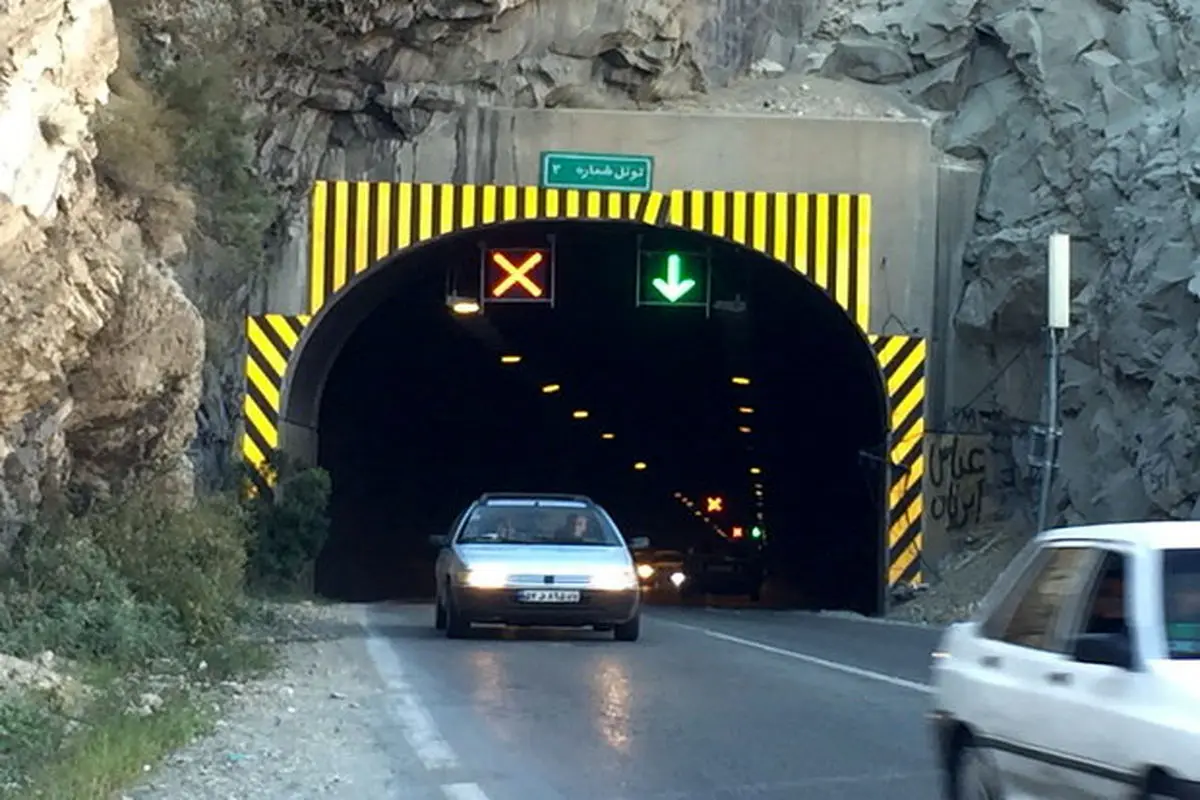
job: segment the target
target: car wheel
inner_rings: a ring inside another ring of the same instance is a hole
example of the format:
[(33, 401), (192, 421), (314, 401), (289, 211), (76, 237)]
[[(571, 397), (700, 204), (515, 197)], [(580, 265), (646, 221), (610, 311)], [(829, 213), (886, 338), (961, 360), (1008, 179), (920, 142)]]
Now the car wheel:
[(1174, 781), (1165, 774), (1156, 772), (1147, 783), (1147, 787), (1140, 800), (1178, 800), (1181, 796), (1174, 786)]
[(1003, 795), (1000, 789), (995, 771), (985, 753), (978, 748), (969, 739), (960, 745), (954, 767), (954, 800), (1002, 800)]
[(446, 629), (447, 625), (447, 617), (445, 608), (440, 598), (436, 599), (435, 614), (435, 629), (440, 631)]
[(457, 609), (452, 597), (447, 597), (446, 618), (445, 632), (448, 639), (460, 639), (467, 638), (471, 630), (471, 626), (469, 620), (465, 619)]
[(614, 627), (614, 640), (632, 642), (638, 640), (640, 633), (640, 613), (628, 621), (624, 623), (619, 624)]
[(760, 602), (761, 598), (761, 593), (760, 589), (756, 587), (749, 592), (749, 601), (756, 603)]

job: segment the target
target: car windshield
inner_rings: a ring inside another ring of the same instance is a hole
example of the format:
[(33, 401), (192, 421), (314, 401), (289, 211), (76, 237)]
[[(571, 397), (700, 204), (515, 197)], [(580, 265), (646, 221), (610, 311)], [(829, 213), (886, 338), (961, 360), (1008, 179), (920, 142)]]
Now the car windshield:
[(549, 544), (616, 546), (624, 544), (618, 534), (606, 520), (592, 509), (576, 505), (568, 507), (530, 503), (524, 504), (480, 506), (472, 512), (457, 541), (463, 544), (482, 543)]
[(1163, 551), (1163, 589), (1164, 613), (1169, 659), (1200, 659), (1200, 549), (1187, 549), (1168, 549)]

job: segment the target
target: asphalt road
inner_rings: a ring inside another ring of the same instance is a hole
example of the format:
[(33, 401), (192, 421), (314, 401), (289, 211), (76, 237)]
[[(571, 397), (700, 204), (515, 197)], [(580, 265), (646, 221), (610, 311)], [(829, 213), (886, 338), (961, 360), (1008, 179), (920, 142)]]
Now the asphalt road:
[(621, 643), (594, 632), (477, 630), (474, 639), (452, 642), (432, 629), (432, 610), (426, 606), (391, 606), (370, 610), (368, 649), (385, 686), (384, 697), (401, 735), (452, 800), (789, 800), (808, 798), (827, 800), (935, 800), (939, 793), (925, 718), (929, 653), (938, 635), (928, 629), (786, 612), (656, 608), (647, 610), (639, 643)]

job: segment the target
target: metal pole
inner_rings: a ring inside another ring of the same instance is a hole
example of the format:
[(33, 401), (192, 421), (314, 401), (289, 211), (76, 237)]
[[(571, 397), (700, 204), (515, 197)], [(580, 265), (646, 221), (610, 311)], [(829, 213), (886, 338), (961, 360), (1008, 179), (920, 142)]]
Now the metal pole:
[(1067, 234), (1053, 233), (1049, 240), (1047, 267), (1047, 330), (1049, 335), (1047, 376), (1046, 421), (1044, 436), (1041, 487), (1037, 516), (1037, 531), (1044, 531), (1049, 523), (1049, 509), (1053, 482), (1057, 466), (1058, 441), (1060, 436), (1059, 421), (1059, 364), (1060, 334), (1070, 326), (1070, 239)]
[(1049, 338), (1049, 351), (1047, 381), (1047, 414), (1043, 452), (1040, 499), (1038, 509), (1037, 532), (1045, 531), (1047, 524), (1051, 492), (1057, 461), (1058, 427), (1058, 395), (1059, 354), (1058, 329), (1051, 326), (1048, 330)]

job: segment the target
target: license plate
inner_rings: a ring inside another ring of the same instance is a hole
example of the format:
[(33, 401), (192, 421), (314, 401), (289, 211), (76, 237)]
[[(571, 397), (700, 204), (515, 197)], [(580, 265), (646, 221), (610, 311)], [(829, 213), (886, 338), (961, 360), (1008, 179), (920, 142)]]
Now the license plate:
[(517, 596), (520, 602), (541, 603), (579, 603), (581, 595), (579, 591), (565, 590), (538, 590), (521, 590)]

